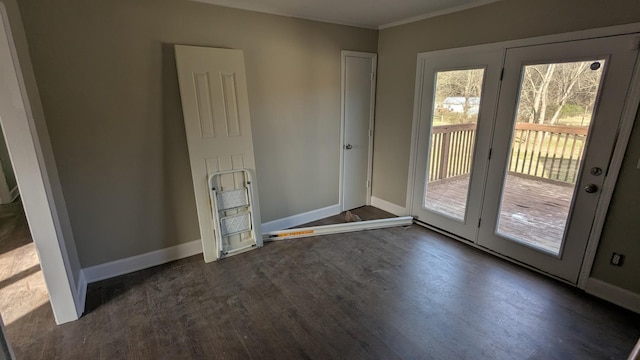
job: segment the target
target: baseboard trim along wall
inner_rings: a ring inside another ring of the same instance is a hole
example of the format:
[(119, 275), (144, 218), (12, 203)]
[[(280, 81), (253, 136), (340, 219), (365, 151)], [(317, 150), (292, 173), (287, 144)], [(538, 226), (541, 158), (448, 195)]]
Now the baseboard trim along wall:
[(75, 303), (77, 312), (79, 317), (84, 313), (86, 301), (86, 297), (88, 282), (87, 284), (83, 269), (79, 273), (79, 278), (76, 285), (76, 299)]
[(630, 291), (595, 278), (588, 278), (585, 291), (590, 294), (640, 314), (640, 294), (636, 293)]
[[(81, 280), (78, 285), (78, 289), (81, 289), (81, 281), (85, 283), (84, 289), (86, 294), (86, 284), (95, 282), (115, 277), (187, 257), (202, 253), (202, 244), (200, 239), (167, 248), (154, 251), (85, 268), (81, 271)], [(267, 232), (281, 230), (314, 221), (341, 213), (340, 206), (337, 204), (331, 206), (288, 217), (276, 220), (262, 224), (262, 231)], [(80, 297), (84, 300), (85, 296)]]
[(341, 208), (339, 204), (303, 213), (272, 221), (262, 224), (262, 232), (264, 233), (286, 229), (296, 226), (315, 221), (341, 213)]
[(143, 254), (130, 257), (89, 267), (83, 269), (84, 277), (87, 283), (91, 283), (144, 269), (187, 257), (202, 253), (202, 241), (198, 239), (189, 242)]
[(373, 196), (371, 198), (371, 206), (375, 207), (393, 214), (397, 216), (405, 216), (409, 215), (406, 208), (389, 202)]

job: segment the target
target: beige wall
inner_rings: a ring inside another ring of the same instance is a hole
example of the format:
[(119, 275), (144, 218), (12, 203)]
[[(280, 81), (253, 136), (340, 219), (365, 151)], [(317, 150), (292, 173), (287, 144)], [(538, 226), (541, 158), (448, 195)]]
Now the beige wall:
[[(375, 146), (374, 151), (373, 195), (387, 201), (404, 206), (405, 200), (410, 147), (416, 60), (417, 54), (421, 52), (532, 37), (635, 22), (640, 22), (640, 2), (621, 0), (603, 2), (595, 0), (573, 0), (567, 1), (545, 0), (506, 0), (465, 11), (383, 30), (379, 34), (378, 52), (379, 56)], [(594, 276), (636, 292), (640, 292), (640, 242), (640, 223), (631, 215), (639, 213), (640, 193), (637, 188), (640, 171), (635, 168), (639, 156), (638, 149), (640, 145), (639, 122), (632, 137), (606, 224), (594, 271)], [(623, 268), (614, 268), (606, 264), (613, 248), (627, 255), (627, 262)]]
[[(640, 294), (640, 223), (638, 215), (640, 214), (640, 171), (637, 167), (640, 159), (640, 111), (636, 118), (635, 124), (625, 156), (622, 167), (608, 213), (592, 273), (593, 277), (624, 288), (634, 292)], [(625, 254), (626, 258), (622, 267), (611, 266), (609, 263), (612, 252)]]
[(70, 274), (70, 282), (75, 286), (80, 276), (80, 264), (76, 246), (74, 236), (68, 216), (67, 206), (58, 173), (58, 167), (55, 161), (50, 140), (49, 131), (46, 123), (35, 77), (24, 27), (21, 18), (21, 14), (16, 0), (0, 0), (4, 5), (6, 9), (17, 55), (21, 67), (21, 71), (33, 118), (42, 151), (43, 171), (48, 176), (46, 180), (51, 187), (48, 195), (52, 197), (51, 201), (55, 204), (55, 209), (59, 222), (59, 230), (64, 239), (67, 256), (65, 262)]
[(186, 44), (243, 49), (245, 56), (262, 217), (265, 222), (338, 203), (340, 111), (340, 49), (376, 52), (377, 31), (321, 23), (230, 9), (182, 0), (47, 1), (24, 0), (20, 6), (47, 121), (82, 265), (86, 267), (155, 250), (198, 239), (199, 235), (172, 44)]

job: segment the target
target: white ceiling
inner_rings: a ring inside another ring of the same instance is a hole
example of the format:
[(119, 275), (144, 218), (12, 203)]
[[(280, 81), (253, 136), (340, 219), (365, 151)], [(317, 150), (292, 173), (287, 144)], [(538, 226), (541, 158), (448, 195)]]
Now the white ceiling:
[(195, 0), (203, 2), (228, 7), (313, 20), (378, 29), (389, 27), (462, 10), (494, 2), (500, 0)]

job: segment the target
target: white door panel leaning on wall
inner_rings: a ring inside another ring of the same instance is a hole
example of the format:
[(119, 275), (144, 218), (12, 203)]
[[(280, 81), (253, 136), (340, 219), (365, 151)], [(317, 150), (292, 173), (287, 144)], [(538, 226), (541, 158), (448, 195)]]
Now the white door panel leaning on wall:
[[(261, 224), (255, 172), (255, 166), (243, 52), (238, 50), (176, 45), (176, 60), (194, 189), (205, 262), (216, 260), (219, 250), (215, 243), (214, 227), (207, 183), (209, 175), (219, 172), (231, 170), (247, 169), (254, 180), (253, 216), (255, 224)], [(255, 232), (256, 239), (262, 238), (259, 225)]]

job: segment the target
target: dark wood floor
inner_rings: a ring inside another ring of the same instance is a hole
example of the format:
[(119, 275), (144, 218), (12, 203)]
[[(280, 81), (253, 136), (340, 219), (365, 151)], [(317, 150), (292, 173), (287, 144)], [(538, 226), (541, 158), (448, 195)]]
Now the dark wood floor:
[(458, 359), (625, 359), (640, 335), (640, 316), (587, 295), (576, 289), (499, 259), (461, 243), (414, 225), (406, 228), (393, 228), (267, 243), (264, 248), (208, 264), (197, 256), (89, 285), (86, 315), (76, 322), (55, 326), (49, 305), (44, 305), (7, 326), (8, 337), (19, 359)]

